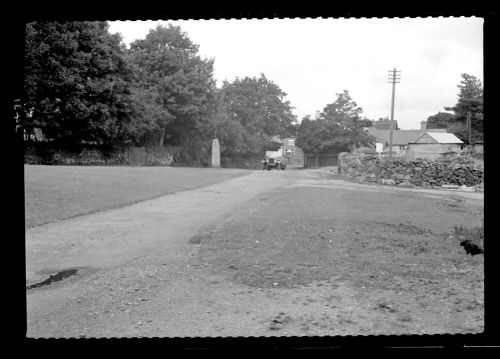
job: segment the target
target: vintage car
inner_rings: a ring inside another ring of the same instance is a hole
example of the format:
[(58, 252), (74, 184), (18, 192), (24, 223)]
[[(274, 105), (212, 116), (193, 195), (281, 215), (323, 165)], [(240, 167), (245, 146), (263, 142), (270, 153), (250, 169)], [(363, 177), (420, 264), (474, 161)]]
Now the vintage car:
[(279, 169), (284, 170), (286, 169), (286, 161), (284, 158), (280, 157), (279, 158), (273, 157), (265, 157), (263, 161), (262, 162), (263, 166), (263, 170)]

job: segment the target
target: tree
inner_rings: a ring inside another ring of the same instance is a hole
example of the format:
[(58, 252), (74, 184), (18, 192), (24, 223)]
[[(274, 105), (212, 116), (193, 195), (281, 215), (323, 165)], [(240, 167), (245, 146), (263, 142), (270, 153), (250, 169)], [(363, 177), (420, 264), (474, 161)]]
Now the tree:
[(471, 114), (472, 141), (482, 141), (483, 137), (483, 90), (481, 81), (474, 76), (465, 73), (461, 75), (462, 79), (459, 85), (458, 84), (459, 91), (457, 104), (453, 107), (447, 107), (445, 110), (454, 112), (454, 116), (448, 118), (446, 126), (447, 130), (455, 134), (461, 139), (468, 143), (467, 113)]
[(127, 78), (130, 74), (125, 61), (120, 35), (110, 35), (107, 22), (35, 22), (26, 25), (25, 62), (25, 95), (23, 102), (26, 114), (23, 128), (28, 135), (38, 131), (55, 146), (65, 149), (77, 149), (85, 143), (101, 145), (109, 145), (131, 140), (137, 135), (133, 104), (131, 100)]
[[(242, 79), (238, 78), (232, 82), (224, 81), (221, 89), (219, 98), (221, 102), (219, 121), (216, 125), (218, 136), (222, 136), (221, 141), (225, 151), (259, 154), (271, 145), (272, 136), (284, 136), (290, 133), (295, 117), (291, 111), (292, 107), (289, 102), (284, 100), (286, 93), (281, 90), (278, 85), (267, 79), (263, 73), (259, 78), (252, 78), (246, 77)], [(229, 130), (237, 134), (237, 141), (221, 135), (225, 130), (227, 134)]]
[(352, 99), (348, 91), (345, 90), (341, 93), (337, 94), (337, 99), (333, 103), (326, 105), (323, 111), (317, 120), (312, 120), (309, 118), (304, 118), (299, 128), (297, 140), (297, 146), (301, 147), (305, 152), (315, 155), (327, 150), (334, 150), (339, 152), (350, 151), (357, 147), (373, 144), (374, 138), (363, 129), (367, 124), (367, 120), (361, 118), (362, 109)]
[(306, 153), (310, 153), (316, 155), (320, 153), (324, 148), (323, 144), (324, 140), (324, 137), (327, 137), (332, 134), (327, 133), (327, 123), (323, 120), (320, 119), (316, 120), (312, 120), (309, 115), (302, 119), (298, 132), (298, 135), (296, 141), (296, 145), (302, 149)]
[(128, 58), (134, 69), (134, 97), (144, 110), (144, 120), (149, 123), (149, 135), (158, 145), (163, 146), (165, 139), (169, 139), (170, 143), (184, 146), (188, 148), (193, 148), (193, 141), (198, 141), (203, 134), (201, 130), (205, 126), (212, 112), (216, 89), (213, 77), (213, 59), (202, 59), (198, 54), (198, 45), (191, 42), (186, 33), (182, 32), (180, 27), (171, 25), (167, 27), (159, 25), (156, 29), (150, 31), (146, 37), (132, 43), (128, 54)]
[(351, 97), (348, 91), (345, 89), (342, 93), (338, 93), (336, 101), (332, 103), (325, 106), (322, 113), (320, 113), (320, 118), (325, 119), (323, 120), (334, 122), (338, 124), (343, 128), (354, 128), (359, 127), (358, 123), (361, 119), (360, 117), (362, 110)]
[(367, 119), (369, 118), (363, 118), (358, 121), (359, 126), (364, 127), (373, 127), (373, 120)]
[(427, 128), (430, 129), (445, 129), (449, 128), (449, 125), (455, 122), (455, 115), (451, 113), (443, 112), (439, 112), (436, 114), (428, 117), (427, 120)]
[(457, 116), (461, 116), (466, 114), (468, 112), (477, 113), (482, 115), (483, 109), (483, 90), (481, 81), (474, 76), (465, 73), (461, 75), (462, 79), (460, 83), (457, 87), (459, 88), (458, 100), (457, 104), (453, 107), (448, 109), (454, 111)]

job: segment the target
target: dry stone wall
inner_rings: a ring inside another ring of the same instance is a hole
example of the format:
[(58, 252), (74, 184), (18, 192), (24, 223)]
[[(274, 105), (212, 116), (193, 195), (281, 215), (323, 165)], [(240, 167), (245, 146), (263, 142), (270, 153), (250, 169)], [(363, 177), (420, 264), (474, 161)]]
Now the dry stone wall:
[(389, 184), (403, 186), (437, 187), (442, 185), (475, 186), (480, 185), (483, 181), (483, 167), (472, 160), (460, 157), (449, 159), (427, 160), (420, 159), (414, 160), (408, 160), (404, 158), (393, 158), (391, 162), (388, 158), (379, 158), (375, 156), (361, 153), (340, 153), (338, 160), (338, 167), (339, 175), (347, 179), (371, 183)]
[(85, 149), (78, 153), (73, 153), (61, 151), (51, 151), (42, 157), (33, 151), (25, 151), (24, 158), (24, 162), (27, 164), (66, 165), (133, 165), (140, 166), (144, 165), (155, 166), (171, 166), (174, 160), (172, 153), (167, 150), (160, 151), (155, 149), (149, 149), (142, 147), (129, 147), (131, 148), (116, 151), (106, 154), (98, 150), (90, 149)]
[(115, 152), (109, 155), (105, 155), (101, 152), (96, 150), (83, 150), (82, 152), (77, 154), (64, 152), (55, 152), (52, 157), (51, 164), (64, 165), (105, 165), (116, 164), (116, 165), (128, 163), (128, 154), (126, 151), (120, 152)]

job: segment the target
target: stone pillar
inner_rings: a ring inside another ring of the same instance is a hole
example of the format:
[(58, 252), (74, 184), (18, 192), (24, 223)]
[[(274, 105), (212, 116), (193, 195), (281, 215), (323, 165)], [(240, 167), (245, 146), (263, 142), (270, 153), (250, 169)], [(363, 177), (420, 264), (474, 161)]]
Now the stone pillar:
[(219, 142), (217, 138), (216, 138), (212, 140), (211, 160), (211, 167), (214, 168), (220, 168), (220, 149)]

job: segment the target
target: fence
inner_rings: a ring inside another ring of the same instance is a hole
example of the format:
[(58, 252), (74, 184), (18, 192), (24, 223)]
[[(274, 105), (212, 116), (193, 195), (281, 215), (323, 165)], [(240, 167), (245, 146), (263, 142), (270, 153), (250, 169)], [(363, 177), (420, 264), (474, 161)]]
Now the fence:
[(331, 155), (322, 155), (318, 156), (306, 156), (305, 163), (305, 167), (312, 168), (316, 167), (320, 167), (337, 166), (337, 156)]

